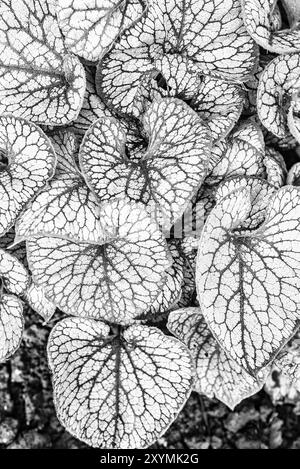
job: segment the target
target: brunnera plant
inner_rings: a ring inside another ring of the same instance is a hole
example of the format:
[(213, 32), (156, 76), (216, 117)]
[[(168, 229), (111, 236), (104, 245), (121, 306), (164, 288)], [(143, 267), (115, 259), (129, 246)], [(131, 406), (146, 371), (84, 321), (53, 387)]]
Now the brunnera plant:
[[(168, 429), (193, 391), (224, 402), (230, 409), (265, 386), (269, 391), (272, 370), (279, 370), (292, 386), (299, 386), (299, 361), (300, 214), (299, 164), (300, 122), (299, 8), (293, 0), (285, 0), (280, 4), (270, 0), (191, 0), (175, 2), (162, 0), (85, 1), (83, 5), (70, 0), (1, 0), (0, 13), (0, 362), (8, 359), (20, 345), (24, 326), (23, 307), (25, 302), (46, 321), (54, 320), (57, 307), (65, 317), (56, 321), (49, 337), (47, 351), (57, 417), (71, 434), (95, 448), (144, 448), (152, 444)], [(288, 147), (293, 153), (292, 161), (280, 153)]]

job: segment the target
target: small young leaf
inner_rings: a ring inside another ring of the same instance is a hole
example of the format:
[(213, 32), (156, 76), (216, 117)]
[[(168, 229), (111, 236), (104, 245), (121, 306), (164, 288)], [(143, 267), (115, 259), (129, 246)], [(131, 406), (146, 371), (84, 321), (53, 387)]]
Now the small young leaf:
[(247, 218), (251, 209), (249, 189), (241, 189), (230, 193), (220, 201), (212, 211), (203, 230), (198, 252), (196, 276), (196, 281), (200, 306), (208, 326), (227, 354), (253, 374), (268, 364), (291, 337), (299, 325), (300, 249), (300, 191), (291, 185), (278, 190), (268, 205), (265, 222), (257, 231), (247, 232), (244, 236), (235, 231)]
[(72, 131), (68, 130), (58, 130), (60, 131), (51, 132), (49, 137), (55, 151), (57, 158), (57, 162), (55, 172), (56, 177), (62, 176), (65, 178), (76, 178), (80, 174), (79, 170), (76, 165), (75, 156), (78, 151), (78, 144), (77, 139), (75, 135)]
[(35, 284), (44, 287), (47, 298), (55, 303), (60, 309), (69, 314), (79, 316), (105, 320), (122, 324), (132, 323), (135, 317), (139, 316), (146, 311), (158, 295), (166, 276), (165, 270), (171, 266), (171, 259), (163, 236), (156, 225), (139, 205), (117, 200), (101, 206), (100, 217), (104, 232), (112, 234), (105, 244), (102, 239), (99, 244), (73, 242), (63, 239), (51, 237), (39, 237), (31, 239), (27, 244), (28, 260)]
[(72, 52), (84, 58), (89, 61), (97, 61), (103, 53), (117, 38), (123, 31), (129, 27), (141, 17), (144, 11), (146, 3), (141, 0), (86, 0), (83, 2), (74, 2), (74, 0), (57, 0), (57, 16), (59, 25), (65, 37), (65, 42), (68, 49)]
[[(257, 54), (254, 43), (246, 31), (242, 19), (240, 2), (236, 0), (224, 0), (220, 1), (208, 0), (201, 2), (197, 0), (179, 1), (174, 4), (165, 0), (151, 0), (145, 16), (134, 26), (127, 30), (121, 38), (101, 61), (98, 66), (96, 82), (99, 95), (111, 106), (119, 112), (126, 113), (132, 113), (136, 102), (143, 93), (144, 77), (157, 76), (160, 72), (166, 80), (174, 75), (174, 69), (180, 77), (183, 70), (188, 70), (195, 75), (201, 73), (236, 82), (245, 81), (249, 78), (256, 64)], [(171, 67), (166, 65), (172, 64), (174, 57), (181, 56), (185, 63), (185, 67)], [(172, 80), (170, 86), (183, 81), (183, 79)]]
[(51, 319), (55, 312), (56, 308), (55, 304), (46, 298), (44, 288), (35, 284), (36, 283), (32, 282), (29, 288), (26, 290), (25, 297), (28, 303), (33, 310), (39, 314), (43, 318), (46, 323)]
[(141, 152), (131, 155), (130, 149), (126, 152), (126, 136), (122, 126), (116, 120), (100, 119), (92, 126), (86, 134), (80, 150), (80, 165), (90, 188), (95, 192), (101, 202), (117, 197), (126, 197), (130, 200), (143, 203), (157, 214), (159, 222), (165, 227), (171, 226), (183, 213), (193, 194), (205, 177), (210, 154), (209, 150), (210, 142), (207, 130), (197, 115), (184, 103), (176, 99), (164, 99), (152, 104), (144, 116), (143, 121), (144, 129), (148, 138), (148, 148)]
[(299, 82), (298, 80), (295, 86), (295, 91), (292, 95), (292, 98), (289, 111), (287, 117), (287, 118), (289, 129), (291, 133), (298, 143), (299, 145), (300, 143), (300, 73), (299, 76)]
[(86, 85), (84, 68), (77, 57), (71, 54), (67, 54), (56, 17), (56, 0), (37, 0), (30, 2), (23, 0), (1, 0), (0, 9), (0, 113), (11, 113), (38, 123), (49, 125), (64, 125), (76, 118), (82, 105)]
[[(245, 25), (250, 35), (260, 46), (269, 51), (280, 54), (292, 53), (300, 51), (300, 33), (299, 28), (282, 30), (278, 31), (276, 26), (272, 25), (274, 18), (278, 23), (278, 18), (273, 14), (276, 3), (277, 0), (242, 0), (243, 14)], [(278, 14), (275, 10), (275, 15), (279, 15)]]
[(56, 157), (52, 146), (49, 140), (39, 127), (22, 119), (9, 116), (0, 116), (0, 151), (8, 158), (8, 166), (0, 169), (0, 198), (1, 202), (0, 211), (0, 237), (12, 227), (17, 217), (23, 208), (27, 203), (46, 183), (53, 175), (56, 163)]
[(286, 138), (290, 136), (290, 132), (287, 123), (287, 116), (289, 109), (289, 105), (295, 85), (300, 78), (300, 54), (288, 54), (286, 55), (277, 57), (268, 64), (262, 73), (259, 82), (257, 97), (257, 109), (258, 115), (263, 125), (276, 136), (282, 138)]
[(262, 387), (266, 378), (266, 372), (262, 372), (258, 378), (253, 377), (246, 372), (240, 365), (227, 356), (225, 352), (221, 349), (217, 342), (211, 333), (204, 319), (200, 309), (191, 307), (174, 311), (170, 313), (167, 326), (170, 331), (188, 347), (194, 359), (196, 371), (196, 376), (194, 388), (198, 393), (203, 394), (210, 398), (215, 397), (224, 403), (232, 410), (243, 400), (259, 391)]
[(4, 294), (0, 296), (0, 362), (1, 362), (9, 358), (19, 347), (22, 338), (24, 326), (24, 321), (22, 313), (23, 309), (21, 301), (13, 295)]
[(176, 417), (189, 396), (192, 384), (192, 366), (190, 354), (185, 346), (176, 339), (166, 336), (156, 328), (143, 326), (131, 326), (123, 332), (116, 334), (109, 334), (109, 327), (102, 323), (88, 319), (68, 318), (56, 324), (49, 337), (48, 348), (49, 365), (52, 371), (55, 401), (58, 418), (71, 434), (90, 445), (99, 448), (144, 448), (152, 444), (164, 433)]

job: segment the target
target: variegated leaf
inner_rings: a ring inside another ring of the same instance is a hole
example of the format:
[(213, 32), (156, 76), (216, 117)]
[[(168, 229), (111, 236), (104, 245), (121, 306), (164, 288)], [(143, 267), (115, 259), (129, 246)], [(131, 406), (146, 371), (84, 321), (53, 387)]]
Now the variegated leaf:
[(0, 154), (5, 156), (7, 164), (0, 168), (0, 198), (1, 202), (0, 211), (0, 236), (10, 229), (15, 222), (16, 218), (24, 207), (37, 192), (46, 184), (47, 180), (51, 178), (55, 170), (56, 160), (55, 154), (52, 146), (49, 140), (39, 127), (32, 123), (28, 122), (23, 119), (4, 115), (0, 117)]
[(111, 332), (108, 326), (100, 322), (88, 319), (68, 318), (56, 324), (49, 337), (48, 348), (49, 365), (52, 370), (55, 402), (58, 418), (71, 434), (95, 448), (117, 448), (121, 449), (144, 448), (152, 444), (165, 432), (185, 403), (190, 394), (192, 383), (192, 360), (186, 347), (176, 339), (166, 336), (156, 328), (143, 326), (131, 326), (123, 332), (119, 331)]
[(84, 68), (76, 56), (68, 53), (65, 48), (63, 38), (56, 19), (56, 0), (1, 0), (0, 9), (0, 113), (11, 113), (38, 123), (49, 125), (65, 125), (76, 118), (82, 105), (86, 83)]
[[(276, 7), (277, 0), (242, 0), (243, 14), (245, 25), (250, 35), (260, 46), (269, 51), (280, 54), (292, 53), (300, 51), (300, 33), (299, 28), (295, 28), (282, 30), (277, 30), (277, 26), (275, 29), (272, 23), (274, 19), (274, 10)], [(277, 21), (276, 16), (275, 17), (275, 21)]]
[(204, 179), (208, 167), (210, 139), (206, 128), (196, 114), (186, 105), (178, 100), (169, 98), (161, 100), (152, 104), (144, 116), (143, 121), (143, 126), (148, 139), (148, 146), (144, 151), (132, 152), (126, 146), (126, 136), (122, 126), (116, 120), (100, 119), (92, 126), (86, 134), (80, 150), (80, 165), (90, 188), (95, 192), (100, 202), (117, 197), (127, 198), (132, 201), (144, 203), (153, 215), (157, 214), (158, 221), (166, 228), (170, 226), (181, 216), (194, 193)]
[[(169, 86), (184, 82), (185, 69), (195, 75), (200, 74), (207, 74), (231, 81), (246, 81), (251, 74), (256, 64), (257, 56), (255, 44), (246, 31), (242, 20), (240, 0), (192, 0), (184, 1), (150, 0), (148, 9), (144, 18), (126, 32), (99, 64), (97, 74), (97, 88), (104, 101), (121, 113), (134, 113), (135, 104), (143, 93), (144, 78), (162, 74), (165, 80), (172, 79)], [(178, 76), (173, 80), (174, 70)], [(177, 67), (180, 61), (181, 56), (181, 68)], [(173, 57), (177, 64), (173, 66)], [(186, 64), (182, 66), (182, 59)]]
[(82, 2), (74, 0), (57, 0), (57, 16), (59, 25), (65, 37), (65, 42), (68, 49), (72, 52), (84, 58), (89, 61), (97, 61), (106, 49), (110, 47), (111, 45), (124, 30), (127, 29), (141, 17), (147, 4), (142, 0), (86, 0)]
[(163, 236), (156, 225), (138, 204), (130, 204), (117, 200), (102, 205), (100, 212), (100, 219), (105, 233), (111, 233), (110, 237), (103, 243), (74, 242), (56, 237), (36, 237), (28, 241), (27, 246), (28, 259), (34, 282), (44, 288), (46, 297), (52, 301), (64, 312), (73, 315), (98, 319), (123, 324), (132, 323), (135, 318), (148, 310), (150, 304), (156, 299), (165, 280), (166, 272), (172, 261)]
[(248, 217), (251, 209), (250, 191), (245, 188), (232, 192), (221, 200), (212, 211), (203, 230), (198, 252), (196, 278), (199, 301), (205, 319), (210, 329), (226, 353), (252, 374), (256, 373), (271, 361), (290, 338), (299, 326), (300, 248), (300, 193), (298, 188), (288, 186), (278, 190), (269, 203), (264, 224), (256, 231), (248, 232), (244, 235), (239, 233), (238, 229)]
[(295, 53), (277, 57), (268, 64), (262, 73), (259, 82), (257, 97), (257, 109), (258, 115), (263, 125), (276, 136), (280, 138), (286, 138), (290, 137), (290, 132), (287, 123), (287, 116), (291, 99), (295, 86), (300, 79), (300, 55)]

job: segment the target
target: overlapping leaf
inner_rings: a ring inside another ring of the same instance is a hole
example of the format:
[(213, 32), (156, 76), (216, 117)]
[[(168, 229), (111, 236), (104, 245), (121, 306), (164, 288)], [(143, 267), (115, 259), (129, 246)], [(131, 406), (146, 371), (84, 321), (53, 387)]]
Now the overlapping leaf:
[(171, 81), (170, 86), (184, 82), (184, 76), (187, 70), (194, 75), (199, 73), (206, 74), (233, 81), (246, 81), (251, 74), (256, 63), (256, 49), (243, 24), (239, 0), (193, 0), (174, 2), (151, 0), (146, 15), (134, 26), (128, 30), (99, 64), (97, 75), (97, 83), (99, 94), (112, 106), (120, 112), (132, 113), (135, 105), (135, 101), (140, 99), (143, 89), (145, 77), (162, 75), (166, 81), (176, 73), (176, 79)]
[(283, 186), (285, 183), (287, 172), (286, 164), (282, 156), (279, 152), (272, 148), (266, 148), (266, 151), (264, 159), (264, 164), (266, 168), (267, 175), (267, 179), (269, 183), (278, 188)]
[(94, 71), (90, 68), (86, 68), (86, 91), (84, 97), (83, 103), (78, 116), (72, 124), (72, 128), (81, 136), (86, 132), (90, 125), (92, 125), (94, 121), (102, 117), (112, 117), (111, 113), (96, 93)]
[(291, 98), (295, 89), (296, 84), (300, 81), (300, 54), (286, 54), (286, 55), (277, 57), (268, 64), (261, 75), (258, 88), (257, 97), (257, 109), (258, 115), (263, 125), (276, 136), (282, 138), (286, 138), (290, 137), (290, 133), (287, 122), (287, 115), (289, 111), (291, 102)]
[(229, 357), (226, 354), (220, 347), (210, 331), (204, 319), (200, 309), (191, 307), (177, 310), (170, 313), (168, 321), (168, 329), (189, 348), (194, 360), (196, 371), (196, 377), (194, 385), (194, 389), (201, 394), (205, 394), (209, 399), (215, 397), (224, 403), (233, 410), (242, 400), (258, 392), (263, 386), (267, 373), (263, 371), (258, 379), (250, 375), (237, 363)]
[(75, 154), (77, 146), (74, 134), (69, 131), (55, 133), (51, 138), (57, 155), (57, 164), (55, 177), (49, 183), (45, 189), (39, 192), (35, 199), (30, 202), (19, 218), (16, 224), (16, 240), (28, 239), (31, 235), (44, 235), (59, 236), (68, 239), (74, 239), (78, 241), (100, 242), (105, 237), (101, 225), (98, 204), (95, 197), (88, 188), (75, 162)]
[(294, 93), (292, 94), (292, 98), (290, 107), (287, 118), (289, 129), (291, 133), (298, 143), (299, 145), (300, 143), (300, 73), (299, 75), (299, 80), (296, 84)]
[(123, 31), (129, 27), (141, 17), (146, 7), (146, 2), (139, 0), (101, 0), (87, 0), (83, 3), (77, 2), (73, 0), (57, 0), (57, 15), (59, 25), (65, 37), (65, 42), (68, 49), (75, 54), (77, 54), (89, 61), (97, 61), (106, 49), (110, 47), (111, 45)]
[[(296, 27), (291, 29), (279, 30), (272, 23), (274, 19), (274, 9), (276, 6), (276, 0), (242, 0), (244, 22), (248, 32), (251, 36), (260, 46), (269, 51), (280, 54), (292, 53), (300, 51), (300, 33), (299, 28)], [(276, 15), (274, 20), (277, 22)], [(275, 10), (275, 15), (277, 14)]]
[(84, 69), (77, 57), (67, 53), (57, 21), (55, 9), (56, 0), (37, 0), (29, 2), (22, 0), (2, 0), (0, 7), (0, 113), (7, 112), (42, 124), (55, 125), (64, 125), (76, 118), (82, 105), (85, 89), (85, 74)]
[(22, 337), (24, 325), (22, 312), (23, 308), (21, 301), (14, 295), (22, 295), (28, 287), (30, 279), (26, 269), (15, 257), (0, 248), (0, 362), (4, 361), (15, 352), (19, 346)]
[(256, 231), (242, 235), (238, 233), (238, 228), (248, 216), (251, 209), (251, 202), (247, 188), (230, 193), (219, 202), (211, 213), (203, 230), (198, 253), (196, 279), (199, 301), (205, 319), (210, 329), (228, 355), (253, 374), (268, 364), (276, 355), (296, 330), (299, 325), (300, 247), (300, 231), (299, 227), (300, 211), (300, 191), (296, 188), (288, 186), (278, 190), (269, 204), (264, 224)]
[(10, 116), (2, 116), (0, 119), (0, 152), (7, 158), (8, 164), (0, 169), (0, 198), (1, 202), (0, 211), (0, 236), (11, 228), (22, 209), (37, 192), (46, 184), (47, 180), (51, 178), (54, 172), (56, 161), (54, 150), (49, 140), (39, 127), (33, 124), (28, 122), (23, 119)]
[(86, 134), (80, 150), (80, 165), (85, 176), (87, 183), (96, 194), (101, 202), (116, 197), (125, 197), (132, 201), (144, 203), (153, 214), (157, 213), (158, 220), (165, 227), (172, 225), (183, 213), (190, 199), (205, 177), (208, 165), (210, 141), (206, 128), (196, 114), (188, 106), (176, 99), (163, 99), (152, 104), (144, 116), (143, 124), (148, 140), (148, 147), (141, 152), (132, 152), (126, 148), (126, 136), (122, 126), (116, 120), (100, 119), (92, 126)]
[(250, 207), (251, 207), (247, 216), (241, 223), (238, 230), (241, 233), (249, 230), (252, 231), (260, 226), (265, 219), (268, 206), (271, 198), (278, 188), (278, 187), (261, 178), (253, 177), (238, 176), (226, 180), (220, 184), (215, 192), (214, 197), (215, 204), (216, 203), (220, 202), (223, 198), (227, 196), (232, 192), (244, 188), (249, 191), (250, 203)]
[(145, 317), (151, 316), (152, 321), (162, 317), (166, 312), (172, 309), (179, 300), (181, 296), (184, 277), (184, 259), (179, 250), (176, 241), (172, 240), (168, 244), (173, 263), (166, 271), (166, 280), (159, 294), (148, 310)]
[(248, 120), (239, 126), (236, 131), (232, 133), (226, 142), (222, 141), (216, 143), (215, 148), (212, 152), (217, 153), (218, 149), (222, 156), (216, 163), (208, 177), (206, 178), (205, 183), (210, 185), (218, 183), (227, 178), (240, 175), (247, 176), (265, 177), (265, 170), (263, 162), (265, 149), (263, 135), (261, 131), (254, 121)]
[(53, 380), (56, 410), (60, 420), (70, 433), (93, 447), (104, 448), (146, 448), (165, 432), (185, 403), (190, 393), (192, 382), (192, 366), (190, 354), (185, 346), (176, 339), (166, 336), (156, 328), (141, 326), (131, 326), (122, 333), (110, 334), (109, 327), (100, 322), (86, 319), (70, 318), (57, 323), (51, 333), (48, 344), (48, 354), (50, 367), (53, 373)]
[(56, 308), (55, 304), (49, 300), (45, 295), (44, 287), (39, 286), (32, 282), (28, 289), (27, 289), (25, 293), (25, 297), (28, 303), (32, 309), (36, 312), (43, 318), (46, 323), (51, 319), (55, 312)]
[(165, 280), (166, 272), (172, 262), (164, 239), (156, 224), (138, 204), (129, 204), (123, 201), (115, 200), (102, 206), (99, 214), (104, 232), (110, 234), (106, 243), (102, 239), (100, 244), (84, 242), (74, 242), (56, 237), (37, 237), (30, 240), (27, 244), (28, 259), (34, 282), (38, 285), (44, 287), (46, 297), (52, 301), (62, 310), (68, 314), (99, 319), (124, 324), (132, 323), (133, 319), (148, 310), (149, 306), (156, 298)]

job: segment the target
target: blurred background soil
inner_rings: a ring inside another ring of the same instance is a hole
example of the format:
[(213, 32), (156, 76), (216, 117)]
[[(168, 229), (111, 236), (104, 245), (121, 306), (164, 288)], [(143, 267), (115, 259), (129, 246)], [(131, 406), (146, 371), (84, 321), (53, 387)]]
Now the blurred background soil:
[[(220, 402), (202, 397), (194, 393), (177, 419), (167, 432), (153, 447), (165, 449), (225, 449), (254, 449), (263, 448), (267, 449), (284, 448), (300, 449), (300, 398), (297, 394), (277, 400), (277, 405), (273, 404), (268, 394), (263, 390), (255, 396), (244, 401), (233, 412)], [(54, 321), (44, 326), (40, 317), (31, 310), (25, 312), (27, 324), (22, 346), (10, 361), (0, 366), (0, 449), (10, 449), (67, 448), (74, 449), (87, 447), (67, 433), (57, 420), (52, 399), (52, 390), (46, 355), (46, 344), (48, 335)], [(274, 387), (276, 384), (276, 376), (274, 376)], [(57, 313), (54, 318), (58, 319)]]

